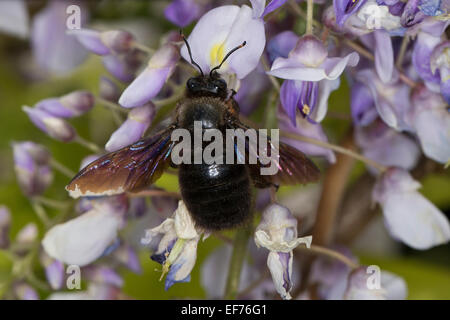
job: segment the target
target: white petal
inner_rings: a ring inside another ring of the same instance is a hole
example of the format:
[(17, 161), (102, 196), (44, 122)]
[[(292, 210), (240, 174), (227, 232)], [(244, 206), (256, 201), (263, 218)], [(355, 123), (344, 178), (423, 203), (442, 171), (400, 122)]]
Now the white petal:
[(236, 75), (238, 79), (242, 79), (257, 67), (265, 46), (265, 33), (263, 20), (259, 19), (253, 19), (251, 9), (245, 5), (241, 7), (241, 8), (237, 17), (233, 24), (225, 43), (224, 55), (232, 49), (246, 41), (246, 45), (228, 58), (227, 63), (229, 67)]
[(433, 109), (431, 110), (426, 110), (418, 113), (414, 120), (414, 126), (416, 130), (424, 153), (428, 157), (441, 163), (445, 163), (450, 160), (450, 113), (444, 109)]
[[(218, 7), (209, 11), (204, 15), (200, 19), (187, 39), (190, 45), (192, 52), (192, 56), (195, 62), (199, 64), (203, 71), (205, 73), (210, 71), (210, 62), (211, 64), (210, 54), (211, 50), (215, 44), (221, 44), (225, 41), (240, 10), (238, 6), (231, 5)], [(185, 45), (181, 48), (181, 54), (186, 61), (190, 62), (189, 54)]]
[(195, 223), (192, 218), (188, 210), (183, 201), (179, 200), (179, 205), (177, 209), (174, 214), (175, 225), (175, 229), (178, 237), (182, 239), (193, 239), (199, 237), (199, 232), (198, 234), (195, 228)]
[(408, 290), (407, 285), (404, 279), (390, 272), (385, 271), (381, 271), (381, 286), (385, 289), (386, 293), (386, 299), (391, 300), (402, 300), (406, 299), (408, 294)]
[(332, 91), (338, 89), (340, 85), (340, 79), (338, 78), (334, 80), (322, 80), (319, 84), (319, 89), (317, 106), (311, 118), (317, 122), (321, 122), (324, 119), (327, 112), (328, 106), (328, 99)]
[(280, 255), (276, 252), (270, 252), (268, 256), (267, 263), (269, 269), (276, 289), (283, 299), (290, 300), (292, 298), (289, 293), (292, 282), (291, 283), (292, 275), (292, 264), (293, 260), (292, 256), (292, 252), (288, 252), (289, 256), (288, 261), (286, 266), (280, 260)]
[(450, 239), (450, 226), (448, 221), (441, 211), (417, 191), (393, 193), (387, 194), (385, 200), (382, 204), (385, 221), (387, 227), (392, 236), (402, 241), (409, 246), (418, 249), (424, 250), (440, 244), (447, 243)]
[(75, 264), (81, 266), (87, 265), (97, 259), (105, 250), (117, 237), (117, 231), (121, 223), (121, 219), (119, 215), (106, 210), (98, 210), (94, 209), (82, 215), (65, 223), (57, 225), (50, 229), (45, 236), (42, 242), (44, 248), (48, 255), (58, 260), (68, 264)]

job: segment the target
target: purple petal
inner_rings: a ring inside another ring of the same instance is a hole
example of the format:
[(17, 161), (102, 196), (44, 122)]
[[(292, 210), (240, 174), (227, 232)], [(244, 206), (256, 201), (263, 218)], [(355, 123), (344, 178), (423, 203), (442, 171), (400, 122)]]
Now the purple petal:
[(365, 0), (333, 0), (333, 4), (335, 12), (336, 17), (336, 21), (339, 26), (343, 26), (343, 25), (348, 18), (352, 15), (357, 12), (357, 10), (367, 1)]
[(352, 85), (351, 92), (351, 108), (352, 118), (354, 123), (359, 126), (365, 126), (369, 124), (374, 120), (375, 120), (378, 114), (375, 108), (374, 101), (371, 94), (369, 90), (366, 86), (358, 82)]
[(431, 55), (433, 50), (435, 46), (439, 44), (440, 38), (432, 36), (427, 33), (422, 32), (418, 36), (413, 50), (412, 61), (416, 71), (423, 80), (428, 81), (432, 83), (440, 83), (440, 77), (439, 72), (433, 73), (431, 69)]
[(290, 31), (285, 31), (280, 33), (271, 39), (267, 46), (267, 50), (272, 63), (276, 58), (280, 57), (287, 58), (290, 52), (295, 46), (299, 38), (294, 32)]
[(184, 28), (197, 18), (200, 14), (201, 8), (195, 1), (191, 0), (173, 0), (169, 6), (168, 5), (164, 11), (165, 17), (171, 22), (179, 27)]
[(262, 17), (263, 17), (270, 13), (274, 11), (286, 3), (287, 0), (271, 0), (266, 7), (262, 15)]
[(281, 104), (286, 112), (293, 125), (296, 126), (296, 118), (297, 106), (299, 102), (300, 98), (301, 91), (294, 80), (287, 80), (283, 82), (283, 83), (280, 89), (280, 98)]

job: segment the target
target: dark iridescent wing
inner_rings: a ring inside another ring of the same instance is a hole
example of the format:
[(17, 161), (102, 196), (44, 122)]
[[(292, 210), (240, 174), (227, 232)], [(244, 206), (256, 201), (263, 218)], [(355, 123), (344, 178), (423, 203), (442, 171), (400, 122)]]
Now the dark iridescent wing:
[[(270, 175), (265, 175), (261, 174), (261, 169), (271, 164), (263, 165), (259, 160), (258, 144), (253, 144), (248, 140), (245, 141), (245, 155), (247, 160), (251, 154), (258, 159), (257, 164), (247, 164), (252, 179), (255, 186), (261, 188), (265, 188), (273, 185), (277, 186), (281, 184), (289, 185), (298, 184), (304, 184), (318, 181), (320, 177), (320, 171), (312, 161), (302, 152), (295, 148), (281, 142), (277, 148), (267, 136), (267, 145), (264, 150), (268, 156), (279, 154), (273, 160), (274, 165), (278, 168), (277, 173)], [(235, 122), (235, 127), (245, 130), (250, 128), (239, 122)], [(258, 129), (258, 135), (262, 134)], [(236, 150), (237, 154), (240, 151)], [(243, 156), (238, 154), (238, 157)]]
[(137, 192), (147, 187), (157, 180), (170, 163), (170, 154), (175, 143), (171, 140), (172, 126), (150, 137), (144, 138), (133, 144), (111, 153), (105, 155), (91, 163), (81, 170), (66, 187), (66, 189), (72, 197), (77, 198), (81, 196), (95, 196), (119, 194), (125, 192)]

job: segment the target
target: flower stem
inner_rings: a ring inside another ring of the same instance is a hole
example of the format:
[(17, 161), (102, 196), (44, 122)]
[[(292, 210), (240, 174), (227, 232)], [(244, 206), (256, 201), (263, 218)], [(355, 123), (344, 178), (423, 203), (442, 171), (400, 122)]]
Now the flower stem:
[(120, 112), (127, 114), (129, 110), (129, 109), (121, 107), (121, 106), (113, 102), (100, 97), (96, 97), (97, 102), (101, 104), (110, 109), (119, 111)]
[(404, 56), (406, 52), (407, 47), (409, 43), (409, 39), (408, 35), (405, 35), (402, 40), (402, 41), (399, 53), (397, 57), (396, 63), (395, 65), (396, 67), (399, 71), (402, 70), (402, 67)]
[(32, 207), (38, 217), (41, 221), (46, 227), (50, 226), (50, 220), (45, 210), (39, 202), (33, 199), (31, 202)]
[(306, 34), (308, 35), (312, 35), (313, 33), (313, 8), (314, 4), (313, 0), (307, 0), (307, 9), (306, 28)]
[(359, 267), (359, 264), (358, 264), (350, 259), (344, 255), (338, 252), (328, 248), (317, 245), (312, 245), (308, 248), (301, 246), (299, 246), (295, 249), (300, 250), (302, 250), (319, 254), (324, 255), (329, 257), (340, 261), (347, 265), (350, 269), (355, 269)]
[(133, 42), (132, 45), (133, 47), (149, 54), (153, 54), (156, 50), (140, 43), (138, 42)]
[(384, 172), (387, 168), (383, 165), (360, 154), (356, 152), (346, 148), (332, 144), (312, 138), (302, 136), (292, 133), (285, 132), (281, 132), (281, 136), (313, 144), (322, 147), (330, 149), (339, 153), (347, 155), (353, 158), (361, 161), (375, 168), (381, 172)]
[(173, 95), (167, 98), (154, 101), (152, 102), (156, 105), (155, 106), (159, 108), (163, 106), (171, 104), (178, 101), (178, 100), (184, 96), (184, 90), (185, 92), (184, 86), (180, 86), (174, 93)]
[(52, 158), (50, 161), (50, 163), (51, 167), (58, 171), (67, 177), (71, 179), (75, 176), (76, 173), (71, 170), (61, 163), (56, 160)]
[(235, 237), (233, 241), (233, 250), (230, 262), (224, 298), (229, 300), (237, 298), (240, 280), (240, 277), (244, 261), (247, 251), (247, 247), (249, 238), (251, 233), (251, 228), (249, 224), (243, 228), (236, 231)]
[(101, 148), (94, 143), (86, 140), (83, 138), (79, 136), (77, 136), (74, 141), (75, 142), (81, 145), (95, 153), (99, 153), (103, 150)]
[[(280, 92), (280, 85), (275, 77), (266, 73), (267, 77), (268, 76), (271, 83), (278, 93)], [(265, 71), (270, 71), (270, 67), (266, 57), (262, 55), (261, 62)]]

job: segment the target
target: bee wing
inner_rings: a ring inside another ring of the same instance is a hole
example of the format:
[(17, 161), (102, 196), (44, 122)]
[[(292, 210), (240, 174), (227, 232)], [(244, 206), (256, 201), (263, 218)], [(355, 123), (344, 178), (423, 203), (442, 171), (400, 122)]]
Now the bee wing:
[[(278, 169), (276, 173), (272, 175), (265, 175), (261, 174), (261, 169), (270, 167), (271, 163), (265, 165), (261, 163), (257, 144), (246, 139), (245, 144), (245, 154), (247, 160), (252, 155), (258, 160), (256, 164), (248, 164), (249, 171), (255, 187), (264, 188), (275, 185), (284, 184), (288, 185), (299, 184), (304, 184), (318, 181), (320, 176), (320, 171), (312, 161), (302, 152), (284, 143), (280, 142), (278, 148), (273, 144), (270, 137), (266, 137), (267, 144), (264, 148), (265, 154), (272, 158), (271, 155), (277, 155), (270, 160)], [(244, 130), (250, 129), (242, 123), (236, 123), (235, 126)], [(258, 129), (258, 142), (259, 136), (263, 134)], [(238, 148), (235, 148), (236, 152), (239, 153)], [(238, 154), (237, 157), (242, 157), (243, 155)]]
[(76, 198), (83, 196), (94, 196), (119, 194), (125, 192), (137, 192), (148, 186), (157, 180), (170, 163), (170, 153), (175, 143), (171, 139), (171, 133), (174, 129), (170, 127), (150, 137), (142, 139), (131, 145), (105, 155), (91, 163), (81, 170), (66, 187), (71, 197)]

